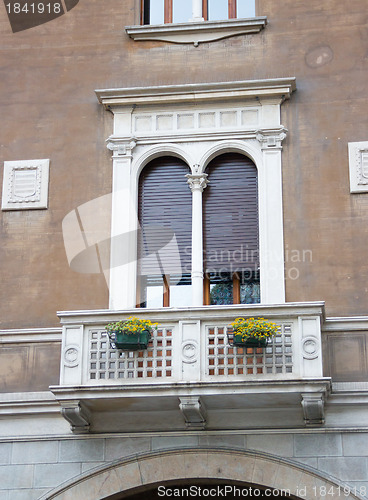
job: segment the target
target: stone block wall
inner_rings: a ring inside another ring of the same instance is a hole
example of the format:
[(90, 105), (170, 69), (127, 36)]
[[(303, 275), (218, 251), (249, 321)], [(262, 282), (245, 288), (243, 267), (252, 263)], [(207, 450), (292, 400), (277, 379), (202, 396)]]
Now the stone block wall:
[(96, 468), (100, 468), (130, 456), (155, 452), (191, 448), (223, 448), (264, 453), (283, 459), (298, 466), (309, 470), (313, 469), (322, 476), (349, 485), (353, 494), (356, 492), (368, 498), (368, 433), (336, 432), (329, 433), (315, 431), (292, 433), (243, 434), (206, 432), (196, 433), (178, 433), (161, 436), (157, 434), (150, 435), (146, 433), (141, 435), (97, 437), (67, 437), (54, 440), (49, 439), (6, 442), (0, 442), (0, 500), (34, 500), (39, 499), (58, 486)]

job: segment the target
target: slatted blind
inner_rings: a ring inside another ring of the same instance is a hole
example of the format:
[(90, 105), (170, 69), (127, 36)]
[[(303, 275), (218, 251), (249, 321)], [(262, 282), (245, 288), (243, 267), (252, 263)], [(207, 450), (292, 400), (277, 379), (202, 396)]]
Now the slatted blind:
[[(150, 162), (141, 173), (139, 181), (139, 206), (138, 215), (142, 233), (138, 239), (139, 275), (148, 277), (161, 274), (180, 275), (191, 273), (191, 242), (192, 194), (187, 183), (186, 174), (190, 173), (189, 168), (182, 160), (174, 157), (160, 157)], [(161, 273), (158, 267), (162, 266)]]
[(204, 191), (203, 195), (204, 225), (204, 259), (206, 272), (241, 272), (246, 269), (257, 270), (259, 266), (259, 237), (257, 169), (250, 159), (240, 154), (232, 153), (218, 156), (208, 165), (207, 169), (209, 184)]

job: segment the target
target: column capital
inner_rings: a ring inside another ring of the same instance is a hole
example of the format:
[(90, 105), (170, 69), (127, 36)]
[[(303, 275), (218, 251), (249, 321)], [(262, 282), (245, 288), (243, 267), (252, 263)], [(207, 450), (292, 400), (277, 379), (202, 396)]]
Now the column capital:
[(122, 138), (111, 136), (107, 139), (107, 148), (113, 152), (113, 158), (128, 157), (132, 157), (132, 152), (134, 148), (135, 148), (137, 144), (137, 140), (133, 137), (129, 138)]
[(208, 185), (209, 181), (207, 180), (208, 174), (203, 173), (201, 174), (187, 174), (186, 176), (188, 180), (189, 181), (187, 181), (192, 192), (197, 191), (203, 192), (203, 191), (206, 187)]
[(273, 150), (282, 149), (282, 142), (287, 136), (288, 130), (283, 127), (279, 129), (273, 130), (261, 130), (257, 131), (256, 135), (256, 139), (261, 143), (262, 150)]

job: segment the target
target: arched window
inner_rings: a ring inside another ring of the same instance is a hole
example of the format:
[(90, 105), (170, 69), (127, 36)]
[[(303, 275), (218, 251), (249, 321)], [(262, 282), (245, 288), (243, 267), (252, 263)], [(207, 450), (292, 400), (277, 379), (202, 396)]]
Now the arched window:
[(138, 242), (138, 279), (137, 302), (141, 307), (184, 306), (191, 303), (191, 243), (192, 221), (192, 196), (185, 176), (191, 171), (185, 162), (175, 157), (159, 157), (149, 163), (143, 170), (139, 178), (138, 197), (138, 215), (140, 227)]
[(141, 12), (142, 24), (149, 24), (180, 23), (190, 21), (199, 10), (203, 19), (212, 21), (239, 18), (249, 18), (255, 16), (255, 0), (194, 0), (190, 1), (176, 0), (142, 0), (142, 10)]
[(203, 210), (204, 276), (204, 304), (256, 303), (260, 302), (259, 267), (259, 242), (258, 187), (257, 168), (249, 158), (240, 154), (232, 153), (220, 155), (210, 162), (206, 170), (208, 177), (209, 183), (203, 194)]

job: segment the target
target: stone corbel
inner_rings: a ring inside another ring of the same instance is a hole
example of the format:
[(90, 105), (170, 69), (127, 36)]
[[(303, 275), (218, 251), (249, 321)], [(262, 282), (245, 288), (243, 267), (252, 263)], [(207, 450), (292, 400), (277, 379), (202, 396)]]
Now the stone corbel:
[(64, 418), (70, 423), (72, 432), (76, 434), (84, 434), (89, 432), (90, 424), (90, 416), (89, 412), (82, 401), (66, 401), (61, 403), (61, 412)]
[(325, 399), (324, 394), (319, 393), (317, 394), (303, 393), (302, 396), (302, 402), (301, 402), (306, 426), (316, 426), (324, 424), (324, 403)]
[(204, 429), (206, 425), (206, 411), (204, 406), (199, 397), (195, 396), (191, 396), (187, 397), (183, 397), (179, 398), (180, 402), (179, 407), (184, 417), (187, 428), (193, 429)]
[(113, 152), (113, 157), (118, 158), (122, 157), (127, 158), (132, 157), (132, 152), (136, 146), (137, 142), (135, 138), (117, 138), (112, 136), (107, 139), (107, 148)]
[(261, 143), (262, 150), (282, 150), (282, 142), (287, 136), (288, 129), (282, 128), (277, 130), (263, 130), (257, 131), (256, 135), (256, 139)]

